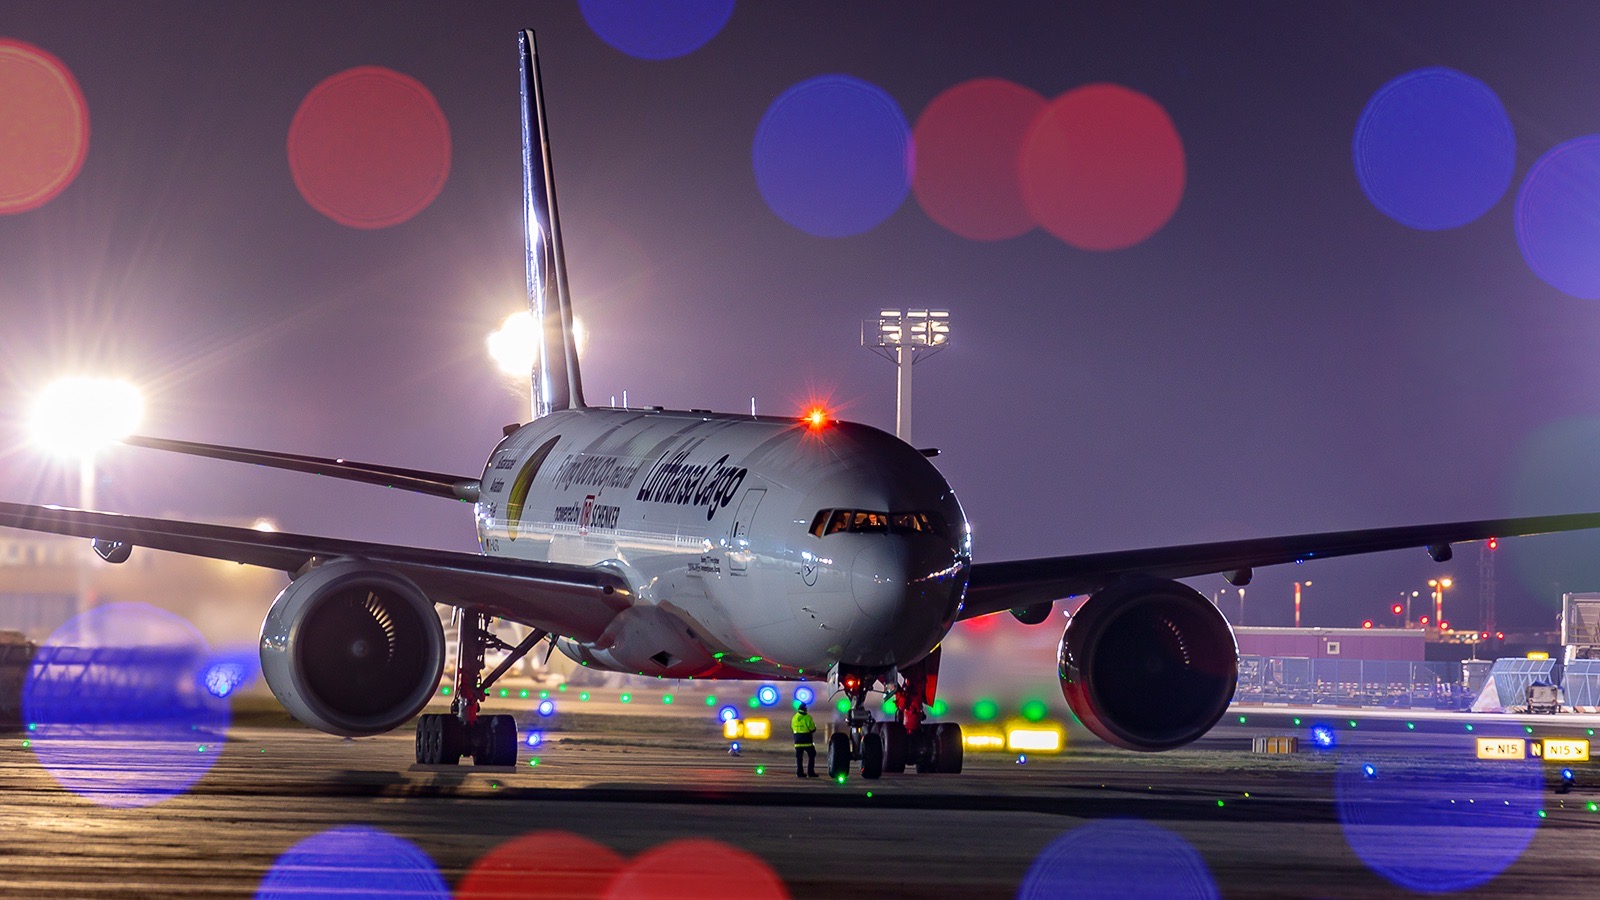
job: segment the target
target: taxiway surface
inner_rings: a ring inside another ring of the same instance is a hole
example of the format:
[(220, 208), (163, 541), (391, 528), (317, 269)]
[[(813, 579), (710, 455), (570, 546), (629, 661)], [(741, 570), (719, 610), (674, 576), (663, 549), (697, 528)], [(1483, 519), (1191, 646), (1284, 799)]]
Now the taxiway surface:
[[(1227, 723), (1192, 749), (1154, 755), (1119, 752), (1074, 733), (1061, 756), (1036, 756), (1021, 765), (1013, 753), (969, 753), (961, 776), (902, 774), (873, 782), (797, 779), (785, 739), (745, 742), (742, 756), (731, 756), (708, 714), (641, 714), (615, 706), (553, 716), (541, 747), (524, 749), (518, 768), (415, 767), (410, 733), (346, 741), (296, 727), (235, 726), (206, 774), (187, 791), (144, 807), (114, 807), (65, 788), (19, 735), (0, 740), (0, 816), (12, 838), (0, 844), (0, 895), (11, 897), (251, 896), (285, 850), (313, 835), (352, 824), (376, 828), (420, 847), (453, 889), (491, 849), (530, 833), (555, 830), (603, 844), (627, 861), (683, 837), (716, 840), (760, 858), (794, 897), (1016, 897), (1022, 885), (1117, 889), (1118, 872), (1146, 876), (1190, 852), (1223, 897), (1373, 897), (1401, 895), (1407, 878), (1436, 877), (1429, 864), (1478, 872), (1460, 896), (1591, 896), (1600, 884), (1600, 858), (1590, 850), (1600, 838), (1600, 772), (1580, 765), (1572, 792), (1556, 793), (1556, 777), (1540, 766), (1532, 795), (1502, 794), (1498, 782), (1483, 780), (1467, 735), (1455, 724), (1335, 720), (1339, 745), (1328, 751), (1269, 757), (1248, 752), (1253, 735), (1304, 733), (1286, 711)], [(702, 879), (698, 897), (743, 896), (739, 882)], [(1093, 867), (1060, 850), (1065, 843), (1099, 847)], [(1382, 791), (1403, 778), (1422, 779), (1424, 793)], [(1407, 819), (1418, 804), (1442, 806), (1449, 815)], [(1374, 776), (1350, 782), (1352, 766), (1375, 765)], [(1474, 811), (1503, 802), (1503, 812), (1476, 818)], [(1435, 854), (1409, 869), (1405, 853)]]

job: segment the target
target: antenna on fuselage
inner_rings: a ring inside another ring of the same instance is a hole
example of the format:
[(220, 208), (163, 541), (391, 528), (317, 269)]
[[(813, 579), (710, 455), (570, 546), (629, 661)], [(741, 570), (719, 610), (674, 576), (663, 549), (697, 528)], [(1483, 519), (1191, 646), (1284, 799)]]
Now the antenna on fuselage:
[(532, 417), (537, 418), (558, 410), (584, 407), (575, 339), (573, 317), (561, 240), (547, 123), (534, 32), (525, 29), (520, 36), (525, 233), (529, 307), (540, 336), (539, 354), (532, 373)]

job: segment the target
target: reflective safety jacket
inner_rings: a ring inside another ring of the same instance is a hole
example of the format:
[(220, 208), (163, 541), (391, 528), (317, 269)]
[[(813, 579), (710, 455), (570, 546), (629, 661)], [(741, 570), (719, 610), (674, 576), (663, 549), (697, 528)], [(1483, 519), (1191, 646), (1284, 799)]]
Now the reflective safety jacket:
[(791, 721), (791, 727), (794, 734), (794, 746), (798, 748), (814, 747), (813, 736), (817, 727), (813, 718), (807, 713), (796, 712)]

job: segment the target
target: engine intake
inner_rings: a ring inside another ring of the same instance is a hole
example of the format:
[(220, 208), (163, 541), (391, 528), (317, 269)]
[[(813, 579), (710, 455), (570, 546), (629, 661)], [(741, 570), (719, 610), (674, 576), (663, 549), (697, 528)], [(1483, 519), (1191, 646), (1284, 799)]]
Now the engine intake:
[(263, 625), (260, 649), (263, 676), (273, 693), (296, 719), (321, 731), (344, 736), (364, 736), (391, 731), (424, 708), (439, 684), (445, 658), (445, 637), (433, 604), (415, 585), (401, 575), (362, 561), (344, 558), (320, 566), (294, 580), (275, 600)]
[(1205, 597), (1179, 582), (1139, 576), (1121, 581), (1093, 594), (1070, 620), (1062, 638), (1058, 663), (1063, 694), (1077, 716), (1093, 733), (1115, 746), (1140, 751), (1168, 750), (1190, 743), (1208, 731), (1223, 715), (1236, 690), (1238, 664), (1237, 644), (1225, 618)]

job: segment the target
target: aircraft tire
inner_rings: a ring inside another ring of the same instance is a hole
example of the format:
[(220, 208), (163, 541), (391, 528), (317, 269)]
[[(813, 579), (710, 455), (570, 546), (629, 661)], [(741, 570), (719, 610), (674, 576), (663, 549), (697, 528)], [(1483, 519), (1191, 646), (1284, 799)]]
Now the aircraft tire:
[(831, 780), (836, 780), (842, 776), (848, 776), (851, 758), (850, 737), (842, 732), (835, 732), (829, 738), (827, 750), (827, 763), (828, 775)]
[(517, 737), (514, 717), (510, 715), (479, 716), (477, 724), (478, 738), (473, 755), (474, 764), (481, 766), (515, 766), (517, 756)]
[(861, 747), (861, 776), (866, 779), (876, 779), (880, 777), (883, 771), (884, 763), (884, 743), (883, 738), (879, 733), (871, 732), (863, 736)]
[(964, 738), (961, 727), (958, 723), (942, 723), (934, 726), (935, 766), (934, 771), (947, 774), (958, 774), (962, 771), (964, 756)]
[[(416, 724), (416, 763), (424, 765), (455, 765), (460, 756), (460, 722), (452, 715), (426, 714), (418, 717)], [(451, 730), (452, 723), (457, 727)]]
[(903, 724), (892, 721), (881, 724), (879, 731), (882, 737), (883, 751), (883, 760), (882, 771), (891, 774), (899, 774), (905, 772), (908, 743), (908, 734)]

